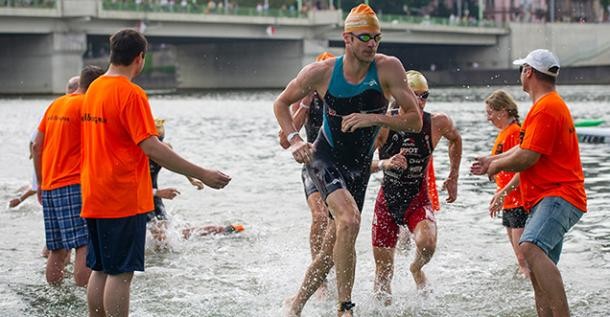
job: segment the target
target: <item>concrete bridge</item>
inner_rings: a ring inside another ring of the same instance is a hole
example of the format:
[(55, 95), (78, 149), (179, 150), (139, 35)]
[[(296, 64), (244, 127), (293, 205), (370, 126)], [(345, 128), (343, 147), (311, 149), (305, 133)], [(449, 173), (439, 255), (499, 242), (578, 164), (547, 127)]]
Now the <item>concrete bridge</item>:
[[(48, 8), (25, 8), (0, 6), (0, 71), (3, 75), (0, 80), (0, 93), (61, 93), (68, 78), (79, 72), (83, 64), (83, 58), (94, 47), (105, 45), (109, 35), (122, 28), (136, 28), (143, 32), (151, 43), (163, 43), (173, 46), (176, 66), (177, 87), (187, 89), (210, 88), (275, 88), (284, 86), (304, 64), (310, 63), (319, 52), (326, 50), (341, 54), (343, 45), (341, 35), (343, 18), (340, 11), (313, 11), (305, 16), (278, 16), (173, 12), (156, 12), (119, 9), (100, 0), (57, 0), (55, 6)], [(468, 69), (510, 69), (510, 61), (533, 48), (547, 47), (556, 51), (560, 58), (571, 57), (574, 62), (587, 66), (589, 62), (610, 65), (609, 40), (599, 34), (606, 34), (608, 26), (594, 25), (578, 26), (581, 30), (552, 25), (518, 25), (503, 27), (483, 27), (444, 25), (425, 20), (414, 23), (382, 18), (383, 40), (380, 52), (398, 56), (407, 68), (428, 69), (433, 65), (439, 70)], [(586, 56), (576, 56), (573, 49), (582, 43), (593, 49)]]

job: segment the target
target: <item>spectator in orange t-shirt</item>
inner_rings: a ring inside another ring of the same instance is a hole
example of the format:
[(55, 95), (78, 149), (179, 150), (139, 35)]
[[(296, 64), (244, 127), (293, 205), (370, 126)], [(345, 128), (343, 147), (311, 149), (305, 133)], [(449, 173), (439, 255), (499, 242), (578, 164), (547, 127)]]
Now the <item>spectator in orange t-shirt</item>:
[(89, 316), (127, 316), (129, 312), (129, 293), (134, 271), (144, 271), (144, 250), (147, 213), (154, 210), (153, 197), (148, 158), (175, 172), (201, 180), (207, 186), (217, 189), (222, 188), (229, 183), (230, 177), (219, 171), (202, 168), (187, 161), (158, 140), (158, 136), (146, 93), (131, 80), (143, 70), (147, 45), (145, 37), (134, 30), (126, 29), (113, 34), (110, 39), (110, 65), (107, 72), (93, 83), (87, 93), (81, 114), (82, 126), (82, 146), (81, 179), (83, 206), (81, 216), (86, 219), (89, 232), (89, 251), (87, 257), (87, 266), (93, 270), (87, 290)]
[(33, 143), (33, 160), (38, 182), (39, 194), (42, 202), (45, 228), (46, 246), (50, 252), (47, 260), (46, 277), (49, 284), (59, 284), (63, 279), (65, 265), (72, 249), (76, 249), (76, 257), (74, 267), (74, 278), (77, 285), (86, 286), (91, 271), (85, 265), (88, 238), (85, 221), (80, 216), (81, 205), (80, 174), (81, 127), (80, 113), (85, 93), (90, 83), (104, 72), (101, 68), (93, 66), (87, 66), (81, 72), (79, 88), (72, 94), (67, 94), (55, 100), (47, 109), (39, 125), (37, 135)]
[(534, 290), (538, 315), (543, 316), (569, 316), (569, 308), (563, 282), (557, 266), (562, 249), (564, 237), (568, 230), (575, 225), (586, 211), (586, 196), (584, 186), (584, 176), (580, 159), (578, 141), (570, 112), (563, 100), (556, 91), (555, 82), (559, 72), (559, 63), (554, 54), (547, 50), (539, 49), (531, 52), (524, 58), (516, 60), (512, 63), (520, 66), (520, 77), (523, 89), (527, 92), (534, 103), (523, 123), (521, 131), (521, 145), (499, 155), (477, 158), (470, 170), (475, 174), (480, 175), (486, 174), (491, 177), (502, 171), (520, 172), (520, 185), (524, 206), (530, 213), (520, 243), (520, 248), (530, 269), (530, 275)]
[[(495, 180), (497, 187), (497, 191), (490, 202), (489, 211), (491, 217), (494, 218), (499, 211), (502, 210), (502, 224), (506, 229), (508, 237), (518, 262), (520, 272), (526, 277), (529, 277), (529, 271), (523, 255), (519, 250), (519, 243), (527, 217), (527, 213), (523, 207), (519, 185), (519, 173), (501, 171), (495, 176)], [(506, 92), (502, 90), (496, 90), (485, 99), (487, 118), (500, 132), (496, 138), (494, 145), (491, 151), (492, 155), (497, 155), (507, 151), (515, 146), (519, 144), (520, 127), (518, 109), (517, 105), (513, 98)]]

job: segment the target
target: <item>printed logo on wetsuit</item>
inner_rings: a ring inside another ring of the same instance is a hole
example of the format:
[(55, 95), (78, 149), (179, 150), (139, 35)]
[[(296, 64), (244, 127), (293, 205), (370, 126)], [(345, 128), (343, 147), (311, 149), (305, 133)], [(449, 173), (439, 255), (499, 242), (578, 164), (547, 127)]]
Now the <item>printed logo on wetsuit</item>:
[(374, 79), (373, 79), (368, 82), (363, 83), (367, 85), (370, 87), (372, 87), (378, 85), (377, 81)]
[(415, 155), (419, 154), (419, 148), (415, 147), (404, 147), (400, 149), (403, 150), (404, 150), (406, 154), (411, 155)]

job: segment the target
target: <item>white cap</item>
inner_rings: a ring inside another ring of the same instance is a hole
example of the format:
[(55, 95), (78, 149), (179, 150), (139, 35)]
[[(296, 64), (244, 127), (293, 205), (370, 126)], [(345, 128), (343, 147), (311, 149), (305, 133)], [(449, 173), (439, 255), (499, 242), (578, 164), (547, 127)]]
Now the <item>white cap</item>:
[[(514, 60), (512, 64), (520, 66), (526, 64), (530, 66), (540, 72), (553, 77), (557, 77), (559, 73), (559, 67), (560, 67), (558, 58), (554, 54), (548, 50), (544, 49), (537, 49), (530, 52), (525, 58)], [(556, 73), (551, 72), (550, 69), (556, 66), (558, 69)]]

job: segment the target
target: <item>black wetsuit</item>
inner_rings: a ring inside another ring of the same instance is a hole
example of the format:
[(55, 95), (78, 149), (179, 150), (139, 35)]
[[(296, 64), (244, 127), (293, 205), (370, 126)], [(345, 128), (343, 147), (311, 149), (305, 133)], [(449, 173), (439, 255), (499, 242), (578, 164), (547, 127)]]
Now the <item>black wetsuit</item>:
[[(317, 92), (313, 92), (313, 98), (309, 106), (308, 116), (306, 120), (304, 125), (306, 133), (307, 141), (309, 143), (313, 143), (317, 137), (320, 129), (323, 123), (324, 102)], [(312, 194), (319, 191), (314, 183), (307, 173), (305, 165), (302, 170), (302, 180), (306, 197), (308, 197)]]
[(429, 161), (433, 151), (431, 120), (431, 115), (427, 112), (423, 112), (423, 124), (420, 133), (390, 131), (386, 142), (379, 150), (379, 155), (380, 159), (388, 159), (397, 154), (402, 150), (406, 152), (405, 156), (407, 160), (407, 170), (402, 170), (392, 169), (384, 171), (382, 187), (386, 206), (398, 225), (404, 225), (405, 213), (431, 204), (427, 190), (427, 169), (429, 165)]
[[(153, 196), (154, 202), (154, 211), (148, 213), (147, 216), (148, 217), (147, 221), (150, 221), (156, 218), (158, 220), (164, 220), (168, 218), (165, 211), (165, 207), (161, 198), (157, 196)], [(154, 161), (149, 159), (149, 164), (150, 172), (152, 183), (152, 189), (158, 189), (158, 175), (162, 167)], [(160, 136), (159, 140), (161, 141), (164, 139)]]
[(351, 84), (346, 81), (343, 74), (343, 55), (336, 60), (329, 86), (324, 99), (323, 125), (313, 145), (314, 149), (312, 161), (307, 166), (307, 171), (324, 199), (331, 193), (338, 189), (347, 189), (356, 201), (359, 210), (362, 211), (366, 189), (370, 175), (370, 166), (374, 150), (374, 141), (380, 127), (368, 127), (345, 133), (341, 131), (342, 117), (354, 113), (384, 114), (387, 109), (388, 102), (385, 98), (379, 81), (375, 62), (371, 63), (364, 79), (358, 84)]

